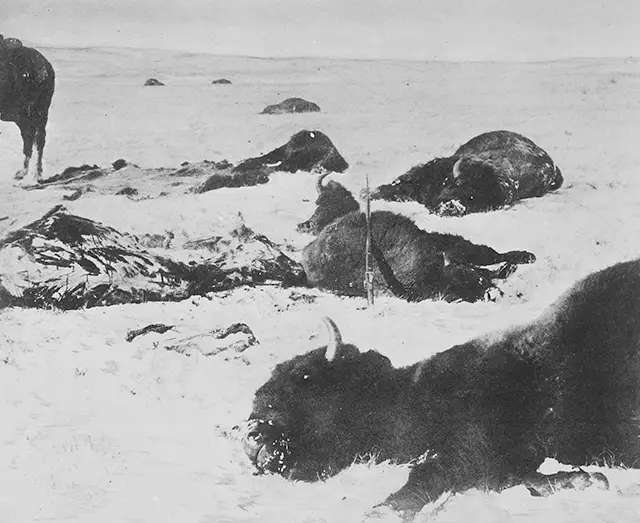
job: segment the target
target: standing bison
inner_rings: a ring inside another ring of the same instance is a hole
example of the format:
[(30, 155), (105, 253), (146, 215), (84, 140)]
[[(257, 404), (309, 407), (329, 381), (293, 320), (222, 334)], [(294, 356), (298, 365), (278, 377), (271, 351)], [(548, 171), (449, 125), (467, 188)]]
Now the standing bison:
[(45, 145), (48, 114), (55, 87), (55, 75), (53, 67), (45, 57), (35, 49), (25, 46), (18, 40), (13, 38), (4, 40), (0, 34), (0, 120), (16, 122), (22, 134), (24, 159), (23, 168), (16, 173), (16, 179), (23, 179), (28, 174), (34, 147), (36, 152), (35, 182), (39, 181), (42, 174), (42, 158)]
[(520, 199), (541, 196), (548, 192), (560, 188), (563, 182), (562, 174), (549, 155), (528, 138), (509, 131), (492, 131), (475, 137), (457, 149), (451, 157), (435, 159), (427, 163), (413, 167), (390, 184), (380, 186), (372, 193), (372, 198), (393, 201), (415, 201), (423, 205), (432, 212), (442, 215), (457, 215), (494, 210), (514, 203)]
[[(487, 297), (495, 287), (493, 280), (506, 278), (514, 272), (517, 264), (535, 262), (535, 255), (525, 251), (498, 252), (487, 246), (475, 244), (457, 235), (423, 231), (408, 217), (386, 211), (376, 211), (371, 214), (372, 244), (374, 288), (378, 291), (412, 301), (434, 298), (442, 298), (449, 301), (463, 300), (472, 302)], [(323, 187), (321, 175), (318, 181), (317, 209), (310, 219), (298, 225), (298, 231), (318, 234), (317, 238), (304, 248), (302, 262), (309, 285), (352, 296), (365, 296), (365, 253), (367, 226), (365, 214), (359, 211), (359, 205), (348, 190), (333, 180)], [(484, 266), (504, 264), (495, 270)]]
[(593, 463), (640, 468), (640, 260), (619, 264), (588, 276), (574, 286), (532, 323), (464, 343), (405, 368), (394, 368), (386, 357), (374, 351), (362, 352), (353, 345), (343, 343), (333, 321), (325, 320), (331, 334), (330, 344), (277, 365), (269, 380), (257, 390), (244, 442), (246, 451), (257, 470), (277, 472), (291, 479), (311, 481), (331, 475), (350, 465), (357, 456), (375, 452), (382, 460), (415, 461), (406, 484), (383, 502), (408, 518), (446, 492), (459, 492), (473, 487), (499, 489), (524, 483), (534, 495), (546, 495), (563, 486), (581, 487), (593, 483), (605, 488), (609, 484), (603, 473), (590, 474), (581, 469), (547, 476), (536, 471), (547, 456), (577, 467)]

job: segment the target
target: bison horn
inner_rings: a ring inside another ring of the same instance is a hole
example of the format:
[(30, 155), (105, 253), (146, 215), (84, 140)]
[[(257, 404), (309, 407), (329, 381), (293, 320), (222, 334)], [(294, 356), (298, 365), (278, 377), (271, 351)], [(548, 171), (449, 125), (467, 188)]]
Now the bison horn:
[(319, 176), (316, 182), (316, 190), (319, 196), (320, 195), (321, 195), (323, 191), (323, 182), (324, 178), (328, 176), (331, 172), (325, 172)]
[(462, 160), (462, 157), (455, 162), (452, 169), (453, 177), (455, 179), (457, 179), (460, 175), (460, 164)]
[(342, 338), (339, 330), (336, 324), (328, 317), (324, 317), (322, 321), (327, 328), (329, 332), (329, 342), (325, 354), (327, 361), (332, 361), (338, 357), (342, 346)]

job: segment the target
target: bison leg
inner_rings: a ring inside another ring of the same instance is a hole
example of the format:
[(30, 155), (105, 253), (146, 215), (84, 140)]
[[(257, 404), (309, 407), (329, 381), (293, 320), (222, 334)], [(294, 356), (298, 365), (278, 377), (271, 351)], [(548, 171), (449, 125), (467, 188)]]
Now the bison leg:
[(482, 266), (493, 265), (498, 263), (507, 262), (516, 264), (529, 263), (533, 263), (536, 259), (535, 254), (525, 251), (510, 251), (506, 253), (500, 253), (488, 246), (475, 244), (463, 238), (459, 237), (454, 240), (450, 240), (450, 245), (445, 250), (449, 258), (453, 261), (470, 265)]
[(406, 484), (396, 492), (390, 495), (381, 505), (389, 507), (399, 514), (405, 521), (409, 521), (428, 504), (436, 502), (446, 491), (452, 490), (452, 485), (450, 485), (445, 476), (442, 469), (434, 463), (428, 462), (414, 466), (410, 473)]
[(39, 182), (42, 174), (43, 153), (46, 141), (46, 131), (47, 117), (45, 116), (37, 123), (35, 135), (36, 157), (37, 162), (36, 167), (36, 182)]
[(20, 130), (23, 142), (23, 151), (24, 157), (23, 168), (16, 173), (15, 178), (19, 180), (23, 179), (27, 175), (33, 151), (36, 132), (36, 126), (31, 118), (22, 116), (18, 119), (17, 124)]
[(527, 251), (510, 251), (499, 255), (502, 257), (502, 261), (508, 262), (514, 264), (527, 264), (536, 262), (536, 257), (534, 254)]
[(559, 490), (571, 489), (578, 490), (583, 490), (592, 486), (596, 486), (603, 490), (609, 490), (609, 482), (605, 475), (598, 472), (594, 473), (590, 473), (580, 468), (578, 470), (547, 475), (536, 473), (525, 480), (524, 484), (532, 495), (537, 497), (548, 496)]

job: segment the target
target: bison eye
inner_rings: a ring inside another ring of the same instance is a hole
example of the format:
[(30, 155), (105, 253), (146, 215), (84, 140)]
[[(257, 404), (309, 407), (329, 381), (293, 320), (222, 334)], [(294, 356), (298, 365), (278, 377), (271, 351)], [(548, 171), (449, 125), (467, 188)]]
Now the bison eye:
[(312, 132), (310, 132), (309, 135), (311, 138), (315, 138), (315, 134)]

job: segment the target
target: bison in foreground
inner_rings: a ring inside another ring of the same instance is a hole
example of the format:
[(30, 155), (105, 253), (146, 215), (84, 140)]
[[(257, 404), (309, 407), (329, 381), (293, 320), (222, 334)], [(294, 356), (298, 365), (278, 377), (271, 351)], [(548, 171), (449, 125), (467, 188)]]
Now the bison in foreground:
[(604, 473), (590, 474), (581, 469), (549, 476), (536, 472), (547, 456), (577, 467), (590, 463), (640, 468), (640, 260), (622, 263), (593, 274), (578, 282), (533, 322), (498, 333), (480, 337), (403, 368), (394, 368), (386, 357), (374, 351), (361, 352), (356, 346), (343, 343), (333, 321), (325, 320), (331, 334), (330, 344), (277, 365), (269, 380), (256, 392), (244, 442), (246, 452), (259, 471), (273, 471), (291, 479), (313, 481), (336, 473), (350, 465), (356, 457), (375, 452), (382, 459), (414, 462), (407, 483), (383, 502), (409, 518), (446, 492), (459, 492), (474, 487), (498, 490), (524, 483), (533, 495), (546, 495), (563, 486), (580, 488), (593, 483), (603, 488), (609, 485)]
[(22, 136), (24, 157), (23, 168), (16, 173), (16, 179), (22, 179), (28, 174), (34, 149), (36, 154), (34, 181), (38, 183), (42, 174), (42, 161), (46, 138), (46, 127), (48, 120), (48, 115), (55, 87), (55, 72), (49, 61), (37, 50), (22, 45), (20, 41), (14, 38), (4, 39), (0, 34), (0, 120), (15, 122), (19, 128)]
[(380, 186), (372, 193), (372, 198), (393, 201), (415, 201), (423, 205), (432, 212), (442, 215), (460, 215), (497, 209), (510, 205), (523, 198), (537, 197), (562, 186), (563, 180), (561, 172), (547, 153), (528, 138), (509, 131), (492, 131), (475, 137), (457, 149), (451, 157), (437, 158), (427, 163), (413, 167), (390, 184)]
[[(423, 231), (408, 217), (386, 211), (376, 211), (371, 214), (373, 269), (374, 286), (376, 290), (412, 301), (418, 301), (431, 298), (442, 298), (450, 301), (463, 300), (472, 302), (486, 297), (495, 288), (493, 279), (503, 279), (514, 273), (517, 264), (535, 262), (535, 255), (525, 251), (498, 252), (487, 246), (475, 244), (457, 235)], [(323, 187), (321, 175), (317, 187), (319, 193), (316, 210), (310, 219), (298, 225), (298, 231), (317, 233), (317, 238), (304, 248), (302, 262), (309, 285), (352, 296), (365, 296), (365, 256), (367, 225), (365, 214), (359, 211), (359, 205), (348, 190), (333, 180)], [(503, 264), (495, 270), (484, 266)]]

